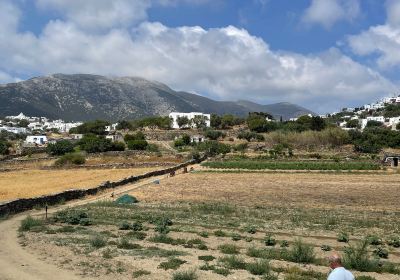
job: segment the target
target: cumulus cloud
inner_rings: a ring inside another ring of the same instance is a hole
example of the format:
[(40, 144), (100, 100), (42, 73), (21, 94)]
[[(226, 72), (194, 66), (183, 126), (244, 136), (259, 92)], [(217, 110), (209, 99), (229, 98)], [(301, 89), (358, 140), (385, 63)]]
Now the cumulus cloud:
[(388, 69), (400, 66), (400, 2), (396, 0), (389, 0), (386, 2), (387, 16), (386, 24), (371, 27), (367, 30), (362, 32), (359, 34), (348, 37), (348, 42), (353, 52), (358, 55), (365, 56), (373, 54), (377, 54), (376, 64), (382, 69)]
[(325, 112), (352, 102), (362, 102), (379, 96), (394, 89), (394, 85), (376, 72), (354, 61), (334, 48), (323, 53), (311, 55), (303, 55), (291, 52), (273, 51), (264, 40), (234, 26), (206, 29), (199, 27), (185, 27), (171, 28), (156, 22), (143, 22), (132, 29), (122, 28), (114, 28), (105, 32), (93, 33), (70, 21), (55, 20), (49, 22), (39, 36), (28, 33), (12, 32), (7, 37), (7, 42), (0, 41), (0, 59), (5, 72), (45, 74), (58, 73), (88, 73), (119, 76), (140, 76), (148, 79), (161, 81), (177, 89), (209, 94), (224, 100), (249, 99), (265, 103), (280, 101), (289, 101), (302, 104)]
[(352, 21), (359, 16), (360, 12), (360, 4), (359, 0), (312, 0), (311, 4), (306, 10), (302, 18), (303, 23), (310, 24), (321, 24), (325, 28), (329, 29), (337, 22), (343, 20)]

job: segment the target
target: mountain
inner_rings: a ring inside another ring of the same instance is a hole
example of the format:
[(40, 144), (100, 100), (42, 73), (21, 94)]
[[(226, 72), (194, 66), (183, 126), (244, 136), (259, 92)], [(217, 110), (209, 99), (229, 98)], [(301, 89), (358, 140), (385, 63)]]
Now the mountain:
[(227, 101), (217, 101), (197, 95), (185, 92), (178, 92), (161, 83), (134, 77), (108, 77), (96, 75), (82, 74), (67, 75), (63, 74), (55, 74), (49, 76), (39, 77), (20, 82), (0, 85), (0, 116), (15, 115), (21, 113), (32, 116), (44, 116), (52, 119), (77, 120), (88, 121), (86, 120), (101, 119), (116, 121), (122, 119), (133, 119), (147, 116), (166, 115), (173, 111), (184, 112), (198, 112), (224, 114), (232, 114), (243, 116), (252, 111), (267, 112), (277, 117), (281, 116), (285, 119), (313, 112), (290, 103), (281, 103), (266, 105), (262, 105), (246, 101), (231, 102)]

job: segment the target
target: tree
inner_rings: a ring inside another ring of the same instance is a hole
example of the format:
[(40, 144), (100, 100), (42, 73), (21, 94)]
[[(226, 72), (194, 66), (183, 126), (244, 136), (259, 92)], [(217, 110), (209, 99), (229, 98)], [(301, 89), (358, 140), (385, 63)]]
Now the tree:
[(211, 114), (210, 122), (210, 126), (213, 128), (219, 128), (221, 127), (222, 119), (219, 115), (215, 114)]
[(203, 142), (198, 145), (198, 150), (206, 152), (208, 155), (213, 156), (220, 154), (226, 155), (225, 154), (230, 152), (231, 151), (231, 147), (228, 145), (221, 143), (220, 143), (217, 141), (205, 141), (207, 142)]
[(119, 121), (117, 126), (116, 129), (119, 130), (131, 130), (133, 129), (133, 125), (129, 122), (125, 120), (120, 120), (122, 121)]
[(349, 128), (358, 128), (360, 127), (359, 122), (360, 121), (356, 119), (352, 119), (348, 121), (347, 120), (346, 127)]
[(145, 134), (142, 132), (140, 131), (134, 134), (126, 134), (124, 137), (124, 141), (126, 142), (134, 140), (145, 140)]
[(9, 147), (11, 146), (9, 142), (0, 140), (0, 154), (3, 155), (7, 155), (9, 152)]
[(91, 134), (87, 135), (85, 135), (78, 143), (81, 149), (89, 153), (97, 153), (101, 152), (112, 151), (115, 146), (113, 144), (110, 139), (105, 139), (104, 137), (98, 136)]
[(70, 153), (74, 151), (74, 144), (67, 140), (62, 140), (52, 144), (48, 144), (47, 149), (47, 153), (51, 155), (56, 155), (58, 156), (63, 155), (67, 153)]
[(128, 149), (131, 150), (146, 150), (147, 146), (148, 146), (148, 142), (145, 140), (131, 140), (127, 142)]
[(197, 129), (204, 128), (207, 126), (208, 117), (199, 115), (196, 115), (192, 120), (192, 122)]
[(209, 138), (211, 140), (219, 140), (217, 139), (224, 136), (224, 135), (221, 131), (213, 130), (207, 130), (205, 133), (205, 137)]
[(24, 128), (28, 127), (29, 123), (30, 124), (28, 120), (23, 119), (19, 121), (18, 124), (19, 127), (26, 127)]
[(71, 129), (69, 133), (86, 134), (104, 135), (106, 134), (105, 127), (109, 125), (110, 123), (106, 121), (101, 120), (97, 120), (95, 121), (87, 122), (77, 127)]
[(371, 120), (367, 122), (366, 126), (367, 128), (376, 127), (382, 127), (383, 125), (383, 123), (379, 121)]
[(187, 134), (183, 134), (181, 137), (182, 140), (185, 145), (189, 145), (191, 142), (191, 137)]
[(177, 123), (180, 129), (181, 128), (187, 128), (189, 126), (190, 122), (191, 121), (187, 118), (189, 117), (183, 116), (181, 117), (177, 117)]
[(165, 117), (157, 116), (159, 117), (149, 117), (138, 120), (134, 122), (137, 127), (141, 127), (142, 128), (147, 127), (152, 129), (156, 129), (156, 128), (160, 129), (164, 129), (166, 130), (171, 129), (172, 123), (172, 119), (167, 116)]
[(310, 129), (316, 131), (320, 131), (327, 127), (326, 126), (325, 120), (318, 116), (313, 116), (311, 119), (310, 125)]

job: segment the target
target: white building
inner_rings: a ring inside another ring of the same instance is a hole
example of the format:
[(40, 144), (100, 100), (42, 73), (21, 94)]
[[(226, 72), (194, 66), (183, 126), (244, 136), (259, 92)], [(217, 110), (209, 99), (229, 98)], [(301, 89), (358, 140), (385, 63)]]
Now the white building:
[(26, 134), (28, 132), (27, 128), (21, 127), (14, 127), (4, 126), (0, 126), (0, 131), (4, 130), (11, 133), (18, 134)]
[(47, 144), (48, 140), (47, 141), (47, 136), (41, 135), (40, 136), (36, 135), (31, 135), (33, 136), (27, 136), (27, 137), (25, 141), (26, 144), (30, 144), (41, 145)]
[(43, 127), (47, 129), (56, 129), (60, 132), (63, 133), (67, 133), (71, 130), (70, 129), (78, 126), (82, 124), (82, 122), (65, 123), (63, 120), (56, 120), (54, 121), (48, 122), (48, 121), (44, 123)]
[(108, 132), (115, 131), (117, 126), (118, 126), (118, 123), (114, 123), (116, 124), (110, 124), (112, 125), (105, 126), (105, 131)]
[(364, 129), (369, 121), (377, 121), (382, 123), (383, 125), (385, 122), (385, 118), (382, 116), (377, 116), (375, 117), (372, 116), (368, 117), (366, 119), (362, 119), (361, 122), (361, 129)]
[(205, 117), (206, 127), (210, 127), (210, 123), (211, 115), (209, 114), (205, 114), (197, 112), (185, 113), (173, 112), (169, 114), (169, 116), (172, 120), (172, 128), (177, 129), (179, 129), (180, 128), (177, 122), (178, 118), (181, 117), (186, 117), (190, 120), (192, 120), (197, 116)]

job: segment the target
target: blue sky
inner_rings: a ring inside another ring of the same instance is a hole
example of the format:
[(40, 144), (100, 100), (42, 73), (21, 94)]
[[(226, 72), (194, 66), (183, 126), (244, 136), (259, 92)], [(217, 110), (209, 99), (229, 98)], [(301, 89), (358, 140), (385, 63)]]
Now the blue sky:
[(320, 113), (331, 112), (347, 106), (358, 106), (384, 96), (397, 94), (400, 74), (400, 0), (129, 0), (0, 0), (0, 84), (55, 73), (87, 73), (116, 76), (138, 76), (166, 83), (174, 89), (188, 91), (221, 100), (247, 99), (265, 104), (284, 101), (300, 104)]

